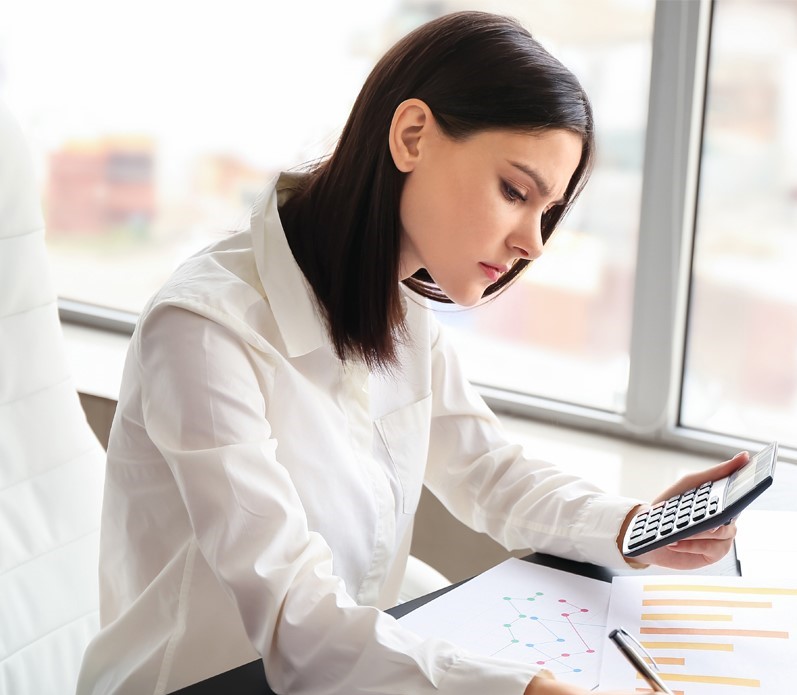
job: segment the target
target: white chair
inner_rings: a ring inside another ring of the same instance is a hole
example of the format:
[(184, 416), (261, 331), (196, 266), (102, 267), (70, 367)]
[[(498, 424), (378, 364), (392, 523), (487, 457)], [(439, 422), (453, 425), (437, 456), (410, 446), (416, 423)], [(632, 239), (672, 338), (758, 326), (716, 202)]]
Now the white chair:
[(11, 695), (41, 695), (73, 693), (83, 652), (99, 625), (97, 571), (100, 511), (104, 470), (104, 451), (86, 421), (67, 363), (50, 270), (45, 249), (43, 222), (31, 162), (20, 130), (6, 107), (0, 102), (0, 693)]
[(451, 581), (436, 569), (414, 556), (410, 554), (400, 589), (399, 603), (403, 603), (451, 585)]

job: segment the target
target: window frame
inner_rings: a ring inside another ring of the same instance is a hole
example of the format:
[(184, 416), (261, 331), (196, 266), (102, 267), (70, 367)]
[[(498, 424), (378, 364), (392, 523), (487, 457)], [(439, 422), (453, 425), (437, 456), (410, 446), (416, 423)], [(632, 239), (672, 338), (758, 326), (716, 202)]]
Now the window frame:
[[(517, 394), (483, 384), (475, 384), (494, 411), (548, 423), (592, 431), (654, 445), (720, 457), (729, 456), (741, 449), (757, 449), (763, 442), (680, 426), (680, 419), (690, 280), (691, 276), (712, 17), (715, 0), (676, 1), (656, 0), (655, 8), (647, 124), (629, 356), (630, 369), (625, 412), (616, 413), (527, 394)], [(59, 308), (62, 321), (132, 335), (137, 315), (60, 298)], [(797, 463), (797, 451), (781, 447), (780, 459)]]

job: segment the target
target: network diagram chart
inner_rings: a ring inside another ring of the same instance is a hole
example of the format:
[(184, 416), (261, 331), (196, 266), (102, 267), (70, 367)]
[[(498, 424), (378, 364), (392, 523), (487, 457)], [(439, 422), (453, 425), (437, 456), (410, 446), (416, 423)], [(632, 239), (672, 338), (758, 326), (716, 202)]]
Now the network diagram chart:
[(529, 664), (549, 670), (559, 679), (589, 689), (597, 685), (602, 653), (605, 645), (606, 619), (611, 588), (610, 584), (513, 559), (499, 565), (402, 618), (401, 622), (421, 635), (445, 639), (477, 654)]
[(539, 591), (529, 596), (519, 597), (504, 596), (500, 599), (509, 615), (499, 630), (490, 630), (485, 636), (496, 641), (495, 646), (503, 642), (491, 655), (532, 663), (548, 669), (558, 676), (581, 673), (599, 668), (599, 647), (605, 632), (605, 616), (565, 598)]

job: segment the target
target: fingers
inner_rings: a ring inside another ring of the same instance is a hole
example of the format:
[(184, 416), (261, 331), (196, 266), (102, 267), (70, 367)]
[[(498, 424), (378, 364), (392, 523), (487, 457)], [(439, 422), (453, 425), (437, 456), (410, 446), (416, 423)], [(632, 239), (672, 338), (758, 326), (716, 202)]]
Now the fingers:
[(731, 544), (738, 530), (734, 521), (726, 525), (722, 525), (713, 529), (696, 534), (685, 539), (669, 545), (668, 548), (678, 552), (691, 552), (702, 553), (711, 548), (713, 544), (721, 543), (723, 546)]
[(636, 558), (638, 561), (679, 570), (694, 569), (718, 562), (731, 550), (736, 533), (736, 525), (732, 522), (709, 531), (703, 532), (689, 538), (668, 545)]
[(652, 551), (648, 554), (637, 557), (636, 559), (647, 563), (678, 570), (688, 570), (701, 568), (715, 563), (722, 559), (731, 548), (732, 540), (718, 542), (698, 541), (684, 541), (674, 546), (669, 546)]
[(729, 533), (718, 530), (716, 534), (722, 534), (722, 537), (711, 538), (703, 534), (667, 546), (667, 550), (676, 555), (670, 555), (670, 558), (680, 557), (676, 564), (683, 565), (690, 565), (695, 567), (708, 564), (712, 564), (722, 559), (731, 549), (735, 532)]
[(734, 539), (726, 539), (717, 541), (713, 540), (690, 538), (671, 545), (666, 547), (673, 552), (688, 553), (709, 557), (715, 557), (719, 559), (725, 555), (730, 549)]
[(735, 536), (737, 532), (737, 528), (735, 522), (734, 522), (705, 531), (695, 534), (679, 542), (683, 543), (687, 540), (706, 540), (711, 541), (724, 540), (728, 539), (732, 540)]

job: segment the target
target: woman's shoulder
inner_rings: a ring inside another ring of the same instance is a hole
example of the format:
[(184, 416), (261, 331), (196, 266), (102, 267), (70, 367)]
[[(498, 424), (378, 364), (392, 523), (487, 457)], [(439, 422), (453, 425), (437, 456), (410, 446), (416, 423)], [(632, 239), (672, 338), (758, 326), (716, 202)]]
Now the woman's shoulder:
[(220, 324), (233, 331), (254, 347), (263, 350), (271, 348), (270, 334), (273, 330), (273, 322), (268, 301), (259, 278), (249, 230), (227, 234), (182, 262), (148, 303), (141, 315), (139, 325), (144, 324), (151, 315), (171, 307), (186, 310)]

